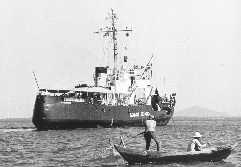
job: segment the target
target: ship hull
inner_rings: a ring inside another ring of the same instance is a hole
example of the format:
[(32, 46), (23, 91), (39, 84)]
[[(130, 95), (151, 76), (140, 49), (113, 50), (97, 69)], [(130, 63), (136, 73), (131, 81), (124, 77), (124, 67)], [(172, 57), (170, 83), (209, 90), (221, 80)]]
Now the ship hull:
[(73, 102), (65, 101), (62, 97), (58, 96), (38, 95), (36, 97), (32, 121), (38, 130), (59, 129), (66, 129), (85, 128), (108, 127), (114, 127), (137, 126), (144, 126), (144, 120), (151, 114), (155, 116), (157, 121), (157, 126), (163, 126), (167, 124), (173, 115), (174, 109), (171, 107), (163, 107), (161, 111), (154, 111), (150, 105), (133, 105), (125, 106), (121, 105), (117, 106), (92, 104), (84, 102)]

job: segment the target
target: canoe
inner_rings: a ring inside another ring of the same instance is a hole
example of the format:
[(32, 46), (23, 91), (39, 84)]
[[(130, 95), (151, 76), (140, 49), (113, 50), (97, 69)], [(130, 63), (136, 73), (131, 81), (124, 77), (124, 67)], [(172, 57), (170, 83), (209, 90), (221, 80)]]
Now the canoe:
[(158, 164), (181, 163), (198, 162), (213, 162), (220, 161), (228, 157), (231, 153), (234, 147), (230, 146), (222, 146), (205, 149), (201, 151), (188, 152), (184, 152), (169, 154), (164, 153), (156, 151), (142, 151), (128, 148), (116, 145), (114, 145), (115, 148), (123, 158), (125, 160), (130, 164), (145, 164), (149, 163)]

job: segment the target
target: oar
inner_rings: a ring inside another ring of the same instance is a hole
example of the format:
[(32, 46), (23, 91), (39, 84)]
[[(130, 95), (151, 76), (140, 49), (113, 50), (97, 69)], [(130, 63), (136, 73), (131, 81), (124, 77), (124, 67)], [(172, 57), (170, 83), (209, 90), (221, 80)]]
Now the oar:
[(173, 122), (174, 127), (177, 137), (178, 139), (180, 134), (181, 134), (180, 129), (178, 129), (174, 120), (172, 116), (171, 118)]
[(115, 156), (120, 156), (120, 155), (117, 150), (116, 150), (112, 141), (110, 137), (109, 140), (110, 147), (112, 150), (112, 154)]
[(136, 137), (145, 133), (145, 131), (144, 131), (140, 133), (139, 133), (136, 135), (131, 137), (131, 139), (136, 138)]
[(177, 130), (174, 119), (173, 118), (172, 116), (171, 118), (173, 122), (175, 131), (177, 132)]
[(139, 136), (140, 135), (144, 134), (146, 132), (144, 131), (140, 133), (139, 133), (136, 135), (129, 138), (129, 141), (128, 141), (124, 143), (123, 137), (121, 135), (120, 139), (121, 137), (121, 143), (119, 143), (124, 145), (122, 146), (124, 146), (129, 143), (131, 142), (131, 140)]

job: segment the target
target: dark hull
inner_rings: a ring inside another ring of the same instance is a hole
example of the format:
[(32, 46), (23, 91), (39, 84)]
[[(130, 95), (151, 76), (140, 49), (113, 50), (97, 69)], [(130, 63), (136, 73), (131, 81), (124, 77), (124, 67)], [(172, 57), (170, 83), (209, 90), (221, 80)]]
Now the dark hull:
[(151, 105), (139, 105), (119, 106), (99, 105), (91, 104), (83, 102), (68, 102), (64, 101), (62, 97), (56, 96), (37, 95), (35, 103), (33, 116), (32, 121), (38, 130), (57, 129), (64, 129), (85, 128), (106, 127), (111, 127), (134, 126), (144, 126), (144, 121), (146, 117), (150, 114), (154, 114), (157, 120), (157, 125), (162, 126), (167, 124), (171, 118), (173, 114), (174, 109), (167, 106), (164, 106), (161, 111), (153, 111)]
[(138, 151), (138, 150), (133, 149), (129, 149), (115, 145), (115, 148), (126, 161), (130, 164), (145, 164), (149, 163), (158, 164), (181, 163), (198, 162), (213, 162), (220, 161), (226, 158), (230, 155), (233, 148), (230, 146), (219, 147), (208, 150), (197, 152), (186, 152), (174, 154), (164, 155), (163, 153), (155, 151), (151, 152)]

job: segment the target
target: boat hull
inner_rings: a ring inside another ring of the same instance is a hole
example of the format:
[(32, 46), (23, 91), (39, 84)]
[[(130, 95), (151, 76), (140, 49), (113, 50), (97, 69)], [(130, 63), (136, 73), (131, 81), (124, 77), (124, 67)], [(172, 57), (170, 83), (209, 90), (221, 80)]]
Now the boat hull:
[(84, 102), (71, 102), (65, 101), (60, 96), (37, 95), (35, 103), (33, 116), (32, 121), (38, 130), (55, 129), (63, 129), (84, 128), (107, 127), (137, 126), (144, 126), (144, 122), (145, 118), (152, 114), (156, 117), (158, 126), (162, 126), (167, 124), (173, 115), (174, 110), (173, 108), (165, 107), (160, 111), (153, 111), (151, 105), (138, 105), (120, 106), (100, 105), (92, 104)]
[(217, 148), (208, 149), (198, 152), (186, 152), (173, 154), (165, 155), (163, 153), (155, 151), (145, 152), (147, 151), (141, 151), (133, 149), (130, 149), (114, 145), (116, 150), (118, 151), (123, 158), (124, 159), (130, 164), (145, 164), (149, 163), (158, 164), (181, 163), (200, 162), (213, 162), (220, 161), (226, 158), (231, 154), (232, 148), (231, 146), (215, 147)]

